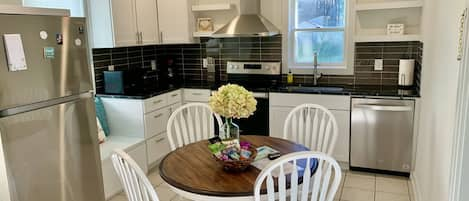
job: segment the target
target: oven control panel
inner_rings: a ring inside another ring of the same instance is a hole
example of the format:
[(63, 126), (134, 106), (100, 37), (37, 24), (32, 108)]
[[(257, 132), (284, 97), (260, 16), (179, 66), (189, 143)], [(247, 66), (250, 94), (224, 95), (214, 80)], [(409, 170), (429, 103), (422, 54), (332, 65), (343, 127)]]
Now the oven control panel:
[(229, 61), (228, 63), (227, 61), (227, 73), (230, 74), (249, 74), (268, 75), (280, 75), (281, 73), (281, 63), (279, 62), (233, 62)]

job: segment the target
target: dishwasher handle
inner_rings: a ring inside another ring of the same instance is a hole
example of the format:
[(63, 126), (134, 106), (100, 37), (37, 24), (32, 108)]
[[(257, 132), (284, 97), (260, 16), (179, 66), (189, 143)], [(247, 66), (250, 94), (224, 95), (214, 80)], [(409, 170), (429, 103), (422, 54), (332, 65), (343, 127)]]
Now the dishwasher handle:
[(402, 106), (388, 105), (370, 104), (355, 104), (354, 107), (355, 108), (365, 109), (377, 111), (382, 111), (399, 112), (403, 112), (412, 111), (413, 109), (412, 107), (408, 106)]

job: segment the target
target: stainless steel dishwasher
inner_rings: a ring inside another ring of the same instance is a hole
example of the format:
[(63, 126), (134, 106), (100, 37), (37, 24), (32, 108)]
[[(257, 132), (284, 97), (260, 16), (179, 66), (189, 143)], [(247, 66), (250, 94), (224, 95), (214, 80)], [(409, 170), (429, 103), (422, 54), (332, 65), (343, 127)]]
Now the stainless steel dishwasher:
[(376, 99), (352, 98), (351, 127), (351, 161), (350, 165), (352, 170), (361, 170), (387, 173), (403, 175), (407, 176), (411, 169), (414, 116), (414, 112), (415, 104), (414, 100)]

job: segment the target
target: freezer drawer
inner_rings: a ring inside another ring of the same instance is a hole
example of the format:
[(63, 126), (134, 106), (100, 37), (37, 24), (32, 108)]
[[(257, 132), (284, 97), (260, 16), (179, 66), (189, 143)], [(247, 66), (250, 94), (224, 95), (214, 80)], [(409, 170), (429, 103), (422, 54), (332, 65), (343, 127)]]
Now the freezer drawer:
[(408, 100), (370, 99), (352, 99), (351, 126), (351, 167), (390, 171), (396, 172), (409, 173), (411, 168), (414, 109), (414, 100)]
[(7, 177), (0, 177), (0, 184), (9, 184), (0, 186), (0, 192), (7, 192), (10, 198), (2, 197), (2, 200), (13, 201), (104, 201), (104, 194), (98, 141), (96, 131), (96, 123), (93, 98), (78, 98), (69, 102), (11, 116), (0, 118), (0, 175), (7, 175)]

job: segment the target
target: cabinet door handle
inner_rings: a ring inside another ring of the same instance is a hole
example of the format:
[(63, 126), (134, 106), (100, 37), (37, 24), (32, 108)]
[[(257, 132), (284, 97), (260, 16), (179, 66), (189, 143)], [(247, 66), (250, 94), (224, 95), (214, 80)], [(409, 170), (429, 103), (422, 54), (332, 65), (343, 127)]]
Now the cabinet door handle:
[(163, 43), (163, 32), (160, 32), (160, 43)]
[(143, 32), (140, 32), (140, 44), (143, 44)]
[(192, 93), (192, 95), (197, 96), (199, 96), (203, 94), (201, 93)]
[(165, 140), (165, 138), (161, 138), (156, 140), (155, 139), (156, 143), (159, 143)]
[(171, 97), (175, 97), (179, 95), (177, 94), (172, 94)]
[(158, 101), (154, 101), (153, 104), (158, 104), (162, 102), (162, 100), (156, 100)]
[(163, 116), (163, 114), (159, 114), (154, 116), (155, 119), (159, 118)]

